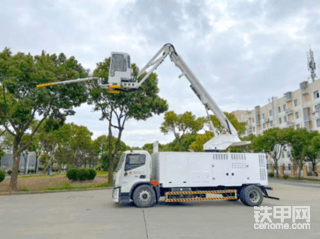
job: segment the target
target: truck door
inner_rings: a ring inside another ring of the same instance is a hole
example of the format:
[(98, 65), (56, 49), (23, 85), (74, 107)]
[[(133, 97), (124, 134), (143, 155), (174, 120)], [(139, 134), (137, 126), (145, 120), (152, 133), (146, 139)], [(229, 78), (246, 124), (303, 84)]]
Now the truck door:
[(134, 154), (127, 154), (126, 157), (125, 162), (124, 175), (122, 179), (122, 187), (124, 192), (128, 192), (130, 191), (132, 186), (137, 182), (145, 181), (149, 181), (150, 179), (147, 173), (147, 165), (146, 155), (144, 154), (132, 153)]

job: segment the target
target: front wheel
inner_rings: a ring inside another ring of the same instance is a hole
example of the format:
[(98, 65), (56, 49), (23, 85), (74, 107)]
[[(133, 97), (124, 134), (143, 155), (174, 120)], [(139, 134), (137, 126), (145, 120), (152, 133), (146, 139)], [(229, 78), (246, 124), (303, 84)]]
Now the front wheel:
[(254, 185), (250, 185), (242, 188), (240, 192), (240, 199), (242, 202), (243, 203), (248, 206), (258, 206), (262, 203), (263, 199), (263, 194), (260, 188)]
[(140, 208), (146, 207), (150, 207), (156, 202), (156, 198), (154, 190), (148, 185), (141, 185), (136, 188), (133, 194), (133, 200), (135, 205)]

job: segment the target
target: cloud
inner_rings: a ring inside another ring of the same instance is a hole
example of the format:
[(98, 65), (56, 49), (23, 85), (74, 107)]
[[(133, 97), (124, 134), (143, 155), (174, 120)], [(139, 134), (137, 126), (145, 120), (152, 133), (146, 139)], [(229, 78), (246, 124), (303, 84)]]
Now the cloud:
[[(320, 61), (320, 47), (318, 43), (320, 35), (319, 1), (309, 0), (286, 0), (282, 1), (270, 0), (209, 1), (155, 0), (89, 1), (34, 1), (2, 0), (0, 11), (0, 48), (10, 47), (14, 53), (20, 51), (38, 55), (43, 49), (50, 53), (64, 52), (67, 56), (74, 56), (87, 68), (94, 69), (97, 63), (110, 56), (110, 51), (120, 51), (129, 53), (133, 62), (137, 63), (140, 68), (166, 43), (170, 42), (175, 45), (176, 49), (223, 111), (231, 111), (239, 109), (251, 109), (255, 106), (266, 104), (272, 96), (282, 97), (285, 92), (297, 89), (300, 82), (306, 80), (309, 75), (306, 65), (306, 52), (310, 44), (315, 54), (316, 63)], [(192, 91), (186, 78), (177, 78), (181, 73), (168, 58), (157, 70), (159, 80), (160, 96), (168, 100), (170, 110), (180, 113), (191, 111), (198, 116), (205, 116), (204, 108)], [(146, 143), (151, 143), (155, 139), (160, 139), (162, 144), (171, 141), (174, 136), (161, 134), (159, 128), (163, 118), (163, 114), (143, 122), (132, 120), (128, 121), (123, 136), (123, 141), (130, 145), (141, 146)], [(99, 112), (91, 112), (91, 106), (84, 105), (76, 109), (76, 115), (68, 118), (68, 121), (87, 126), (94, 134), (94, 138), (107, 133), (107, 123), (99, 120), (100, 116)]]

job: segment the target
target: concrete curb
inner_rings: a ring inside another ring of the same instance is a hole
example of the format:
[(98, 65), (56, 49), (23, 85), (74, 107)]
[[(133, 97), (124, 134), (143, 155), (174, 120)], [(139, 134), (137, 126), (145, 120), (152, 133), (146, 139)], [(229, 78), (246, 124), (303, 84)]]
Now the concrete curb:
[(16, 192), (6, 192), (0, 193), (0, 196), (19, 195), (34, 194), (57, 193), (62, 192), (70, 192), (83, 191), (100, 190), (109, 190), (113, 188), (111, 187), (103, 187), (99, 188), (94, 188), (82, 189), (64, 190), (50, 190), (38, 191)]

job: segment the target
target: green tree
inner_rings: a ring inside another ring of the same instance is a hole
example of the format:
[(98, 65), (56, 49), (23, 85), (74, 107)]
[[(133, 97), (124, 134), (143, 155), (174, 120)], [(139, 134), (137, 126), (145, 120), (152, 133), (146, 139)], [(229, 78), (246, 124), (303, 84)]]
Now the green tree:
[(186, 134), (195, 134), (200, 130), (203, 128), (205, 120), (204, 118), (198, 118), (190, 112), (186, 112), (182, 114), (177, 114), (172, 111), (170, 111), (165, 113), (164, 121), (161, 125), (160, 129), (162, 133), (167, 134), (171, 131), (174, 135), (176, 140), (177, 140), (179, 147), (179, 151), (182, 151), (182, 142)]
[[(87, 83), (90, 87), (90, 91), (88, 103), (94, 106), (94, 110), (102, 112), (100, 120), (108, 120), (108, 135), (109, 139), (108, 152), (108, 159), (109, 163), (108, 172), (108, 178), (109, 182), (113, 182), (113, 174), (114, 164), (120, 148), (121, 139), (125, 124), (130, 119), (145, 120), (151, 117), (155, 114), (159, 115), (167, 110), (168, 108), (167, 102), (158, 96), (159, 90), (157, 85), (158, 81), (156, 73), (152, 73), (140, 88), (133, 92), (125, 93), (127, 92), (121, 92), (118, 94), (109, 94), (106, 90), (101, 88), (94, 82)], [(110, 61), (109, 57), (102, 62), (98, 63), (93, 75), (96, 77), (102, 77), (108, 80)], [(112, 128), (118, 129), (117, 141), (115, 145), (112, 144)], [(136, 77), (139, 71), (139, 70), (134, 63), (132, 65), (133, 73)], [(146, 73), (143, 73), (138, 80), (139, 81), (144, 77)]]
[(264, 151), (262, 152), (270, 154), (274, 161), (274, 167), (276, 171), (276, 176), (279, 177), (279, 167), (278, 162), (283, 152), (285, 151), (286, 147), (295, 130), (291, 128), (286, 128), (282, 129), (276, 128), (272, 128), (265, 131), (264, 130), (264, 134), (258, 137), (253, 141), (252, 145), (255, 152), (259, 152)]
[(298, 173), (298, 177), (300, 180), (301, 171), (306, 160), (308, 156), (312, 157), (313, 152), (309, 148), (312, 143), (312, 139), (320, 134), (316, 131), (313, 131), (309, 132), (304, 128), (301, 129), (293, 130), (291, 133), (286, 136), (288, 144), (290, 145), (291, 149), (292, 159), (294, 163), (294, 164), (298, 165), (299, 170)]
[(214, 133), (210, 131), (206, 131), (205, 134), (197, 134), (195, 140), (190, 146), (190, 148), (194, 150), (196, 152), (203, 152), (203, 145), (208, 141), (214, 136)]
[(316, 136), (314, 137), (313, 137), (311, 142), (312, 146), (312, 150), (314, 153), (316, 157), (315, 158), (311, 160), (314, 173), (316, 170), (316, 166), (318, 161), (317, 159), (319, 158), (320, 154), (320, 136)]
[[(239, 135), (242, 135), (246, 130), (246, 123), (244, 122), (239, 122), (236, 117), (232, 114), (227, 112), (224, 112), (225, 115), (238, 132)], [(221, 124), (221, 123), (215, 115), (210, 115), (211, 120), (214, 126), (218, 131), (219, 132), (221, 132), (224, 128)]]
[[(95, 151), (99, 154), (100, 154), (100, 160), (104, 171), (108, 171), (109, 167), (109, 162), (108, 158), (109, 152), (109, 137), (105, 136), (107, 135), (101, 135), (103, 136), (99, 136), (94, 142)], [(123, 152), (130, 149), (130, 147), (126, 145), (123, 141), (120, 141), (120, 146), (117, 155), (112, 155), (115, 157), (113, 157), (115, 161), (114, 162), (115, 166), (120, 158), (120, 157)], [(112, 148), (114, 148), (118, 141), (118, 139), (114, 137), (112, 137)]]
[[(75, 114), (73, 107), (81, 105), (87, 98), (85, 83), (76, 84), (60, 85), (50, 88), (37, 88), (36, 86), (41, 83), (60, 81), (84, 77), (88, 76), (88, 71), (81, 66), (74, 57), (68, 58), (62, 53), (58, 56), (54, 54), (52, 55), (47, 54), (43, 51), (41, 55), (33, 56), (29, 54), (20, 53), (14, 54), (6, 47), (3, 52), (0, 52), (0, 109), (0, 124), (14, 137), (13, 148), (13, 168), (9, 187), (12, 190), (17, 190), (17, 176), (21, 152), (27, 148), (31, 142), (33, 137), (45, 119), (50, 118), (56, 118), (64, 122), (66, 116)], [(23, 136), (27, 130), (31, 130), (29, 142), (23, 146), (20, 145)], [(30, 127), (36, 116), (39, 120), (37, 126), (32, 129)]]

